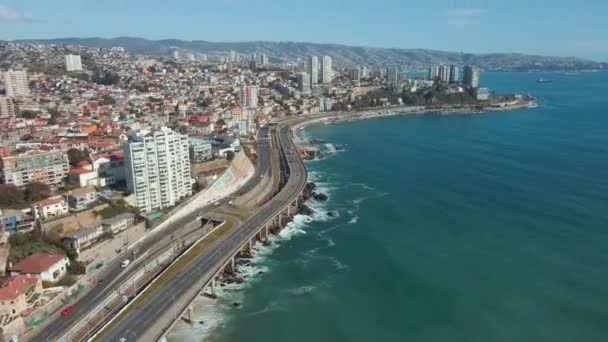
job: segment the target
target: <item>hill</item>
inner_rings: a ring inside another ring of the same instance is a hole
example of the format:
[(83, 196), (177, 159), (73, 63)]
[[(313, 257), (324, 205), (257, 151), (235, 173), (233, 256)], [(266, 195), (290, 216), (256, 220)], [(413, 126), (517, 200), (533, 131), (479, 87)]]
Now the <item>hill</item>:
[(66, 38), (43, 40), (23, 40), (14, 42), (24, 42), (45, 44), (78, 45), (89, 47), (107, 48), (117, 46), (121, 46), (133, 53), (151, 55), (161, 55), (168, 56), (172, 49), (177, 49), (183, 52), (205, 53), (210, 56), (227, 55), (229, 51), (233, 50), (240, 54), (247, 55), (254, 53), (263, 53), (268, 54), (273, 62), (292, 62), (299, 58), (304, 58), (311, 55), (328, 55), (333, 57), (336, 64), (346, 66), (361, 64), (368, 65), (407, 65), (415, 69), (425, 68), (430, 64), (444, 63), (461, 65), (468, 64), (477, 66), (485, 70), (507, 71), (554, 70), (584, 70), (599, 69), (608, 70), (608, 63), (601, 63), (573, 57), (556, 57), (520, 54), (516, 53), (475, 54), (419, 49), (395, 49), (351, 46), (335, 44), (323, 44), (300, 42), (229, 42), (189, 41), (172, 39), (162, 40), (151, 40), (140, 38), (121, 37), (112, 39), (98, 38)]

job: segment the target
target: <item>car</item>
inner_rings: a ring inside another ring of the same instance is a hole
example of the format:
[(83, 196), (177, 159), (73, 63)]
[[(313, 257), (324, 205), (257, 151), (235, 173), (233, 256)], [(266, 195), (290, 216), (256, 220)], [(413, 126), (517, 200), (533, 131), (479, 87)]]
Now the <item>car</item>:
[(220, 204), (220, 202), (218, 201), (214, 203), (215, 206), (219, 206)]
[(126, 268), (130, 263), (130, 259), (128, 259), (124, 260), (121, 264), (121, 267), (124, 268)]
[(70, 314), (72, 311), (74, 307), (71, 305), (69, 306), (68, 306), (63, 310), (61, 314), (62, 316), (66, 316)]
[(233, 201), (232, 200), (228, 202), (229, 205), (233, 205)]

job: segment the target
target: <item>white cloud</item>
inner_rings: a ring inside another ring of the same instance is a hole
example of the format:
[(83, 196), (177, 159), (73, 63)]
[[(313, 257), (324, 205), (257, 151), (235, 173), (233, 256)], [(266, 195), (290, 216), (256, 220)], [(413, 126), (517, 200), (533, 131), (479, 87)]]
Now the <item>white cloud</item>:
[(4, 7), (0, 6), (0, 22), (7, 21), (18, 22), (16, 21), (27, 22), (35, 22), (40, 21), (40, 19), (24, 13), (18, 13), (14, 11), (8, 9)]
[(477, 8), (456, 8), (447, 10), (446, 15), (449, 24), (460, 25), (470, 25), (479, 24), (481, 16), (487, 12), (483, 9)]

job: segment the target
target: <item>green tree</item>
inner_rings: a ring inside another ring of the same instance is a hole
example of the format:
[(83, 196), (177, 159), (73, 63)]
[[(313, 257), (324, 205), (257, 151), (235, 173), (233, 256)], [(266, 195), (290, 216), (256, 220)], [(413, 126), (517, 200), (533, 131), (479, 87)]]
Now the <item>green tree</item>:
[(52, 192), (48, 185), (42, 183), (35, 182), (25, 185), (25, 200), (28, 202), (36, 202), (47, 198), (51, 196)]
[(86, 271), (86, 267), (81, 263), (72, 259), (72, 260), (67, 269), (70, 274), (75, 275), (80, 275), (85, 273)]
[(0, 184), (0, 207), (9, 208), (17, 208), (21, 207), (25, 205), (24, 194), (22, 190), (18, 187), (12, 184)]
[(72, 148), (67, 151), (69, 162), (73, 166), (77, 165), (80, 161), (87, 159), (86, 158), (85, 154), (80, 150), (75, 148)]
[(232, 161), (235, 157), (235, 153), (232, 151), (227, 151), (226, 154), (226, 158), (228, 161)]

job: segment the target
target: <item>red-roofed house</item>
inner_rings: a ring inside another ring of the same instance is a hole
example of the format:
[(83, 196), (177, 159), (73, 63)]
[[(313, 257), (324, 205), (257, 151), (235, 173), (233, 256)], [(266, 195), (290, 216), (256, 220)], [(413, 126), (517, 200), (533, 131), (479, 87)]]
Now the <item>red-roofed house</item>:
[(26, 275), (18, 275), (7, 279), (0, 287), (0, 316), (6, 315), (10, 318), (14, 318), (20, 315), (35, 304), (35, 298), (42, 293), (42, 286), (41, 281), (38, 277), (28, 274)]
[(43, 281), (56, 282), (67, 273), (67, 268), (69, 265), (69, 260), (66, 255), (58, 254), (53, 254), (35, 253), (23, 259), (11, 268), (11, 275), (26, 274), (36, 275)]
[(47, 219), (51, 217), (64, 215), (68, 213), (68, 207), (66, 202), (64, 198), (60, 196), (56, 196), (39, 202), (33, 203), (31, 208), (32, 212), (32, 216), (37, 219)]

